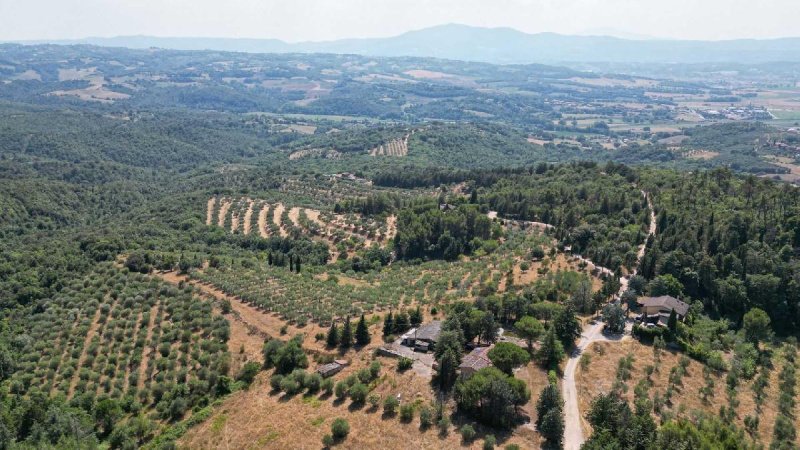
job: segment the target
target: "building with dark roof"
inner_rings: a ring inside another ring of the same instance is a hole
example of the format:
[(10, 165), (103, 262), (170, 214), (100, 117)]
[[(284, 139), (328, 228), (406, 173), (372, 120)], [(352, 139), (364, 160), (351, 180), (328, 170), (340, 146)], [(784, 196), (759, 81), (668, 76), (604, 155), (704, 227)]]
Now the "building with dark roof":
[(488, 356), (488, 353), (491, 347), (477, 347), (470, 352), (469, 354), (465, 355), (459, 368), (461, 377), (465, 378), (469, 378), (476, 372), (481, 369), (492, 366), (492, 363)]
[(665, 295), (657, 297), (640, 297), (637, 301), (642, 313), (641, 320), (647, 322), (656, 324), (660, 326), (667, 326), (668, 319), (674, 309), (678, 320), (683, 320), (688, 312), (689, 308), (688, 304), (671, 296)]
[(414, 335), (415, 345), (417, 341), (422, 341), (428, 343), (432, 347), (434, 347), (440, 336), (442, 323), (441, 321), (432, 321), (418, 327)]

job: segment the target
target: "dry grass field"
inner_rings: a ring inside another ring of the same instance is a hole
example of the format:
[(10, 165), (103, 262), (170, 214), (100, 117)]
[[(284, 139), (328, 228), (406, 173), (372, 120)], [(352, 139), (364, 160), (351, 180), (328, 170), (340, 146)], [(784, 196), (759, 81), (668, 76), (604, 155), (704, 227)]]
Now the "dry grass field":
[[(591, 361), (585, 371), (579, 365), (576, 376), (581, 413), (588, 411), (592, 399), (598, 395), (610, 391), (615, 377), (618, 361), (628, 355), (633, 355), (634, 361), (631, 379), (627, 383), (629, 387), (625, 395), (633, 406), (634, 388), (639, 381), (646, 378), (645, 367), (655, 363), (652, 347), (644, 345), (635, 340), (630, 339), (620, 342), (596, 342), (584, 352), (590, 356)], [(714, 381), (713, 395), (704, 403), (699, 389), (705, 385), (702, 364), (691, 359), (681, 385), (673, 394), (671, 405), (666, 405), (670, 412), (678, 416), (688, 417), (693, 410), (700, 410), (713, 415), (718, 414), (720, 406), (728, 404), (725, 374), (712, 374)], [(770, 373), (770, 381), (767, 388), (767, 398), (759, 415), (760, 423), (756, 437), (761, 443), (768, 444), (771, 440), (778, 404), (778, 378), (782, 365), (777, 351), (773, 360), (774, 367)], [(657, 393), (663, 395), (669, 383), (670, 369), (678, 364), (681, 353), (666, 351), (662, 354), (659, 372), (653, 373), (650, 397)], [(737, 426), (744, 428), (743, 420), (745, 416), (754, 414), (755, 408), (754, 396), (752, 389), (753, 381), (742, 380), (737, 390), (739, 404), (735, 421)], [(800, 420), (796, 419), (796, 425), (800, 425)]]

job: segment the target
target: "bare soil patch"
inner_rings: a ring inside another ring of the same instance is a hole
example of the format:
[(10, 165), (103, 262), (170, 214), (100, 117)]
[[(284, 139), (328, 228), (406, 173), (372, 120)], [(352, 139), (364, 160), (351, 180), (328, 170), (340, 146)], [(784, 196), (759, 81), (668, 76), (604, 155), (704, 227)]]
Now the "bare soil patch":
[(246, 235), (250, 233), (251, 229), (253, 209), (254, 207), (254, 201), (249, 199), (248, 207), (244, 215), (243, 229), (243, 233)]
[(281, 237), (285, 237), (289, 235), (284, 228), (282, 224), (282, 215), (285, 209), (284, 205), (280, 203), (275, 205), (273, 217), (273, 222), (278, 226)]
[[(647, 378), (643, 368), (654, 363), (652, 347), (644, 345), (634, 340), (630, 339), (620, 342), (596, 342), (584, 351), (592, 357), (588, 367), (585, 371), (579, 365), (576, 372), (576, 380), (581, 411), (588, 411), (592, 399), (598, 395), (609, 391), (614, 381), (618, 360), (629, 354), (634, 355), (634, 365), (628, 391), (625, 395), (633, 407), (633, 389), (640, 379)], [(716, 416), (721, 405), (727, 405), (725, 373), (712, 375), (715, 384), (713, 396), (709, 398), (707, 403), (703, 401), (699, 391), (705, 384), (702, 364), (691, 359), (681, 386), (674, 392), (670, 409), (678, 415), (688, 417), (693, 410), (701, 410)], [(776, 363), (770, 374), (770, 383), (767, 388), (767, 398), (760, 414), (759, 437), (763, 443), (770, 442), (776, 415), (779, 394), (777, 379), (780, 372), (781, 364)], [(662, 355), (659, 371), (652, 375), (653, 384), (650, 390), (651, 395), (657, 392), (663, 395), (668, 385), (670, 369), (678, 364), (681, 353), (665, 351)], [(744, 427), (743, 420), (745, 416), (755, 411), (752, 387), (753, 381), (743, 380), (737, 389), (739, 405), (735, 422), (740, 427)]]
[(720, 154), (714, 151), (700, 150), (693, 150), (686, 153), (684, 157), (691, 159), (706, 160), (710, 160), (716, 158)]
[[(89, 345), (96, 334), (99, 327), (100, 308), (98, 308), (93, 318), (92, 323), (86, 335), (80, 357), (79, 357), (77, 365), (78, 368), (83, 367)], [(79, 377), (80, 370), (76, 370), (72, 378), (68, 391), (67, 398), (71, 398), (74, 394)]]
[(216, 203), (216, 198), (213, 197), (208, 200), (207, 205), (206, 225), (209, 226), (213, 223), (213, 214)]
[(224, 227), (226, 218), (229, 210), (232, 205), (232, 200), (221, 199), (220, 202), (220, 208), (218, 214), (218, 218), (217, 225), (220, 227)]
[(269, 211), (269, 204), (264, 204), (261, 209), (258, 216), (258, 225), (259, 233), (261, 237), (265, 238), (269, 236), (269, 230), (267, 226), (267, 215)]

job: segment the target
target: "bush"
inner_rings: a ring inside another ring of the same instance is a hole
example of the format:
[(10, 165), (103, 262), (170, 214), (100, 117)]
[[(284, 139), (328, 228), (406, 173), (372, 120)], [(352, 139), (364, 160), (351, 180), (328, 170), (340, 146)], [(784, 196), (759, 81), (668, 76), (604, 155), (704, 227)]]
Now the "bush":
[(460, 428), (460, 433), (464, 442), (467, 443), (471, 442), (475, 437), (476, 433), (473, 427), (469, 424), (465, 424)]
[(370, 382), (373, 378), (373, 376), (371, 372), (368, 368), (361, 368), (357, 373), (357, 377), (360, 382), (366, 384)]
[(332, 435), (336, 439), (344, 439), (349, 433), (350, 429), (349, 424), (345, 419), (341, 418), (336, 418), (333, 422), (331, 426)]
[(288, 395), (292, 395), (296, 394), (299, 390), (300, 386), (293, 378), (289, 377), (284, 377), (280, 384), (280, 389)]
[(334, 438), (331, 434), (327, 434), (323, 436), (322, 441), (324, 447), (328, 448), (333, 446), (335, 442)]
[(304, 384), (308, 391), (312, 393), (318, 392), (320, 388), (323, 380), (320, 374), (316, 373), (310, 373), (312, 374), (307, 374)]
[(639, 339), (644, 343), (651, 343), (658, 337), (663, 338), (666, 330), (660, 327), (647, 328), (638, 325), (633, 327), (632, 334), (635, 337)]
[(447, 416), (443, 416), (438, 422), (437, 425), (441, 434), (446, 435), (449, 431), (450, 425), (451, 427), (451, 422), (449, 418)]
[(367, 397), (367, 401), (370, 405), (373, 408), (377, 408), (380, 403), (380, 397), (378, 394), (374, 393), (372, 394), (371, 394)]
[(483, 445), (483, 449), (486, 450), (492, 450), (495, 448), (496, 444), (496, 440), (495, 436), (490, 434), (486, 436)]
[(281, 384), (284, 378), (282, 375), (278, 374), (274, 374), (270, 379), (270, 385), (272, 389), (276, 391), (281, 389)]
[(412, 403), (407, 403), (402, 405), (400, 409), (400, 417), (401, 421), (405, 422), (409, 422), (413, 420), (414, 414), (414, 407)]
[(504, 447), (505, 450), (520, 450), (520, 447), (516, 444), (510, 444)]
[(377, 378), (378, 377), (380, 373), (381, 365), (379, 361), (375, 360), (370, 364), (369, 369), (373, 379)]
[(334, 388), (334, 383), (332, 378), (326, 378), (328, 379), (323, 379), (321, 383), (320, 388), (323, 392), (327, 394), (331, 394), (333, 392)]
[(243, 382), (247, 387), (253, 382), (255, 377), (261, 369), (261, 365), (252, 361), (245, 364), (240, 371), (235, 380)]
[(350, 397), (354, 403), (358, 403), (359, 404), (364, 403), (369, 392), (367, 386), (361, 383), (356, 383), (349, 389), (349, 393)]
[(395, 396), (390, 395), (385, 398), (384, 404), (384, 412), (388, 414), (395, 414), (396, 410), (399, 405), (399, 402)]
[(434, 411), (432, 407), (426, 406), (421, 406), (419, 415), (420, 419), (420, 428), (426, 429), (433, 425), (435, 417)]
[(343, 381), (339, 381), (341, 382), (336, 383), (334, 391), (335, 395), (337, 399), (342, 399), (347, 396), (348, 392), (348, 388), (347, 384)]
[(398, 371), (403, 371), (407, 370), (411, 368), (413, 364), (413, 359), (405, 357), (401, 357), (398, 362)]

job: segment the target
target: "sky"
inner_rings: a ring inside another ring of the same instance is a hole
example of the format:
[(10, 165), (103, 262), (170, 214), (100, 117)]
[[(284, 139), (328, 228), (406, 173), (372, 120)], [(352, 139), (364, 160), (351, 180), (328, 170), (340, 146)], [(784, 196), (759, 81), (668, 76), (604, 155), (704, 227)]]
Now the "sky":
[(215, 37), (276, 38), (291, 42), (359, 37), (385, 37), (416, 29), (448, 23), (493, 27), (511, 27), (528, 33), (551, 32), (566, 34), (606, 34), (624, 37), (648, 37), (709, 40), (800, 36), (800, 0), (0, 0), (0, 40), (35, 40), (144, 35), (171, 37)]

